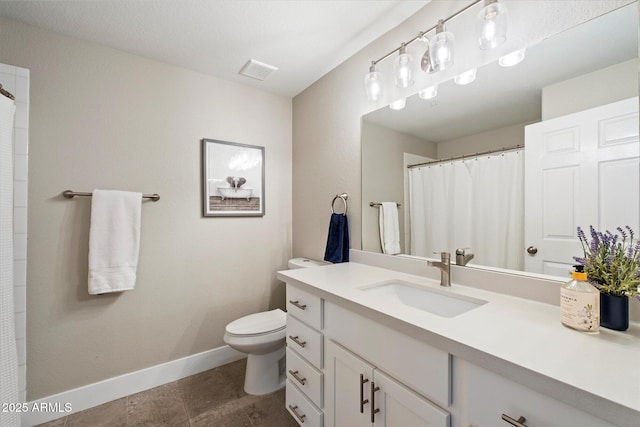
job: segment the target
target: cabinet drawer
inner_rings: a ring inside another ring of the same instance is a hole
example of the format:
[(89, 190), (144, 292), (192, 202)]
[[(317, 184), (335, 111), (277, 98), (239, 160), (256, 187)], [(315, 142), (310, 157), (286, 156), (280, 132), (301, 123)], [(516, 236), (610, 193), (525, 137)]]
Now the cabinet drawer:
[(298, 319), (318, 330), (322, 330), (322, 304), (323, 302), (321, 298), (287, 284), (286, 286), (287, 300), (286, 308), (288, 313), (293, 315)]
[(323, 374), (313, 367), (294, 351), (287, 347), (286, 353), (287, 357), (286, 363), (287, 369), (287, 378), (297, 386), (317, 407), (322, 408), (323, 404), (322, 400), (323, 394)]
[(318, 369), (322, 369), (323, 357), (322, 359), (323, 345), (323, 335), (295, 318), (287, 313), (287, 333), (286, 338), (288, 347), (294, 349), (308, 361)]
[(286, 389), (286, 401), (285, 405), (287, 409), (300, 425), (315, 427), (323, 427), (323, 415), (321, 411), (317, 409), (291, 381), (292, 380), (287, 380)]
[(466, 381), (466, 396), (460, 398), (467, 402), (467, 412), (460, 415), (465, 425), (469, 424), (477, 426), (513, 427), (510, 423), (502, 419), (503, 414), (517, 420), (521, 415), (526, 420), (523, 424), (530, 427), (565, 427), (569, 426), (614, 427), (613, 424), (526, 387), (495, 373), (456, 358), (454, 365), (456, 372), (460, 371)]

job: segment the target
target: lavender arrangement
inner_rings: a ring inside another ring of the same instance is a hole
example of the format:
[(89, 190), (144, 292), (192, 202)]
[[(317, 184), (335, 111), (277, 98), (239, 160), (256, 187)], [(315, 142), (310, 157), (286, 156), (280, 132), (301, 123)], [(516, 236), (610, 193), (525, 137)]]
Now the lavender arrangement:
[(616, 228), (619, 234), (614, 234), (609, 231), (599, 233), (590, 225), (590, 241), (581, 227), (577, 228), (578, 236), (584, 252), (584, 257), (574, 257), (575, 261), (584, 266), (589, 281), (603, 293), (615, 296), (634, 296), (640, 301), (640, 239), (634, 240), (633, 230), (628, 226)]

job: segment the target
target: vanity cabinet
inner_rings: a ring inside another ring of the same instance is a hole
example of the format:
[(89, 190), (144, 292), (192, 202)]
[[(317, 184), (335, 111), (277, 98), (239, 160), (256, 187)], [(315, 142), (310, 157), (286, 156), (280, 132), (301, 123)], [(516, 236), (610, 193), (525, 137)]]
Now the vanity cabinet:
[(326, 377), (325, 427), (403, 426), (422, 427), (449, 427), (449, 414), (380, 370), (335, 342), (328, 340), (325, 347)]
[[(579, 426), (591, 427), (638, 426), (633, 420), (613, 424), (500, 375), (476, 365), (474, 359), (466, 360), (452, 355), (436, 346), (438, 335), (430, 339), (429, 330), (417, 331), (356, 303), (326, 300), (310, 292), (287, 283), (287, 374), (286, 407), (302, 426), (335, 427), (387, 426), (392, 427), (510, 427), (556, 427)], [(614, 417), (615, 409), (602, 399), (590, 412)]]
[[(462, 408), (461, 425), (465, 427), (523, 426), (530, 427), (563, 427), (572, 426), (605, 427), (614, 427), (614, 425), (528, 388), (497, 374), (461, 360), (456, 359), (454, 366), (457, 372), (464, 376), (464, 386), (459, 390), (460, 400), (465, 401), (466, 405)], [(524, 417), (518, 423), (519, 417)]]

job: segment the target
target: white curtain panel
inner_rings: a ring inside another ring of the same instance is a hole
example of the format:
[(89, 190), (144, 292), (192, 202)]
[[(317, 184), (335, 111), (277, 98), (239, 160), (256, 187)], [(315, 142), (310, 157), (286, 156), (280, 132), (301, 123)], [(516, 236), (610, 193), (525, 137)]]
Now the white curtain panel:
[(411, 211), (411, 255), (434, 257), (434, 253), (445, 251), (454, 252), (456, 248), (468, 248), (476, 255), (472, 263), (510, 269), (523, 269), (523, 253), (523, 178), (524, 152), (517, 151), (443, 163), (409, 170)]
[[(13, 101), (6, 97), (0, 95), (0, 403), (18, 403), (18, 366), (15, 337), (13, 295), (13, 151), (13, 134), (15, 105)], [(14, 411), (0, 411), (0, 426), (19, 426), (19, 414)]]

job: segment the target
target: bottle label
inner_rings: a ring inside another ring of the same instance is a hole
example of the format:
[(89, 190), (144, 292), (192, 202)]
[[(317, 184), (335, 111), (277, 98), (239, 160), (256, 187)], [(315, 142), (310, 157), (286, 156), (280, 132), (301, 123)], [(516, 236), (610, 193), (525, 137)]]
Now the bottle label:
[(582, 331), (590, 331), (594, 332), (599, 330), (599, 316), (600, 312), (599, 301), (599, 293), (594, 293), (584, 292), (561, 288), (561, 322), (567, 326)]

